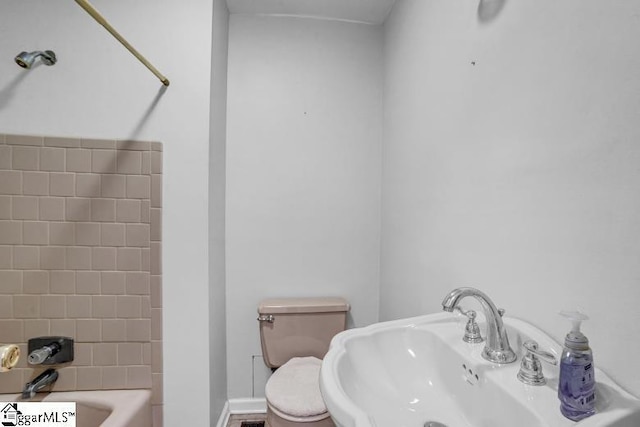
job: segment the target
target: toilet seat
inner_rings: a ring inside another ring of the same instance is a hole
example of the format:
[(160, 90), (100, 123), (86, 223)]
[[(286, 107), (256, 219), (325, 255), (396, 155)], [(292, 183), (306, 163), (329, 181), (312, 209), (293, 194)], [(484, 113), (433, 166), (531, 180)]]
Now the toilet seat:
[(274, 372), (266, 384), (265, 393), (267, 402), (273, 411), (279, 416), (290, 421), (302, 423), (318, 421), (330, 417), (320, 391), (319, 382), (320, 369), (322, 361), (315, 357), (296, 357), (291, 359)]

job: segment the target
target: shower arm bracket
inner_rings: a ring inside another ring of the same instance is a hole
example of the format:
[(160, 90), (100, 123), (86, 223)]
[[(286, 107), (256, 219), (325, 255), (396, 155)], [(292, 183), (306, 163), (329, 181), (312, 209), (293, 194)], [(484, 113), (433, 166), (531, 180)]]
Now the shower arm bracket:
[(141, 54), (121, 35), (118, 32), (95, 8), (88, 0), (75, 0), (77, 4), (81, 7), (111, 34), (156, 76), (165, 86), (169, 86), (170, 83), (167, 77), (166, 77), (161, 73)]

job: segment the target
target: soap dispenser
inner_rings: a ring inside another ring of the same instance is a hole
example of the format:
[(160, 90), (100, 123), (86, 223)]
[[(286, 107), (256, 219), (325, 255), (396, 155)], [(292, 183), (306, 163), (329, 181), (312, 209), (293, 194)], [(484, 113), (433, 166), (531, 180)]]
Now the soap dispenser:
[(558, 392), (558, 396), (561, 402), (561, 411), (564, 416), (574, 421), (578, 421), (595, 414), (595, 379), (592, 350), (590, 349), (588, 339), (580, 330), (581, 322), (589, 318), (580, 312), (562, 311), (561, 315), (571, 320), (573, 325), (572, 330), (566, 335), (563, 352), (561, 357)]

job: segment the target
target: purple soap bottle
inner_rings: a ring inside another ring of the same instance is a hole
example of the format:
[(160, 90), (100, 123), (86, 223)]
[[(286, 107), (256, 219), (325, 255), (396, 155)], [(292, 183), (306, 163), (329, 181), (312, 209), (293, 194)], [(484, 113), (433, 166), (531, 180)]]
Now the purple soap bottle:
[(563, 352), (561, 357), (558, 392), (558, 396), (561, 402), (561, 411), (564, 416), (574, 421), (578, 421), (595, 414), (595, 400), (596, 402), (593, 356), (587, 337), (580, 330), (580, 325), (583, 320), (588, 320), (587, 316), (579, 312), (563, 311), (561, 315), (570, 319), (573, 325), (572, 330), (566, 335)]

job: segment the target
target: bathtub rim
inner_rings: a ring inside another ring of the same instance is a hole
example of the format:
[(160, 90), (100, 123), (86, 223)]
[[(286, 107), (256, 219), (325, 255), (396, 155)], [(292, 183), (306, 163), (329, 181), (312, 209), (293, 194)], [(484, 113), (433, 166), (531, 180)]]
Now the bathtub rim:
[[(100, 427), (146, 426), (151, 426), (151, 390), (145, 389), (121, 389), (117, 390), (64, 391), (45, 393), (38, 393), (34, 399), (23, 401), (30, 402), (48, 401), (53, 402), (76, 402), (102, 409), (106, 409), (112, 411), (107, 419), (102, 423)], [(23, 402), (19, 393), (10, 393), (8, 394), (0, 394), (0, 402)]]

